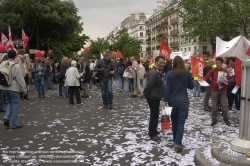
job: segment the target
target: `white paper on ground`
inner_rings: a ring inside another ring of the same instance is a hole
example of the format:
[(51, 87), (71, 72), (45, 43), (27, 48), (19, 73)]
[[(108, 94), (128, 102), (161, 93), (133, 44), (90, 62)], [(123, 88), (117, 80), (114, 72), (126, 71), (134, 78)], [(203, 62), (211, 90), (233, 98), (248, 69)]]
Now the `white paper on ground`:
[(205, 81), (198, 81), (201, 86), (209, 86), (209, 84)]
[(239, 88), (239, 86), (237, 84), (232, 91), (231, 93), (236, 94)]

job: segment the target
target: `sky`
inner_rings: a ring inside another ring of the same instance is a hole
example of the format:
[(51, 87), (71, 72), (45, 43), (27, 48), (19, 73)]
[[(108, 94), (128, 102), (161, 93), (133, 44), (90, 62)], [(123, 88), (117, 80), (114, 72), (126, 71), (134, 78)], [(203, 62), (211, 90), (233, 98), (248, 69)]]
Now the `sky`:
[(84, 34), (88, 35), (93, 40), (97, 39), (97, 37), (102, 38), (108, 36), (109, 33), (116, 27), (120, 25), (123, 20), (129, 16), (129, 14), (141, 12), (144, 13), (153, 14), (153, 9), (156, 8), (156, 4), (157, 0), (73, 0), (73, 1), (78, 9), (79, 10), (78, 15), (82, 17), (82, 22), (84, 22)]

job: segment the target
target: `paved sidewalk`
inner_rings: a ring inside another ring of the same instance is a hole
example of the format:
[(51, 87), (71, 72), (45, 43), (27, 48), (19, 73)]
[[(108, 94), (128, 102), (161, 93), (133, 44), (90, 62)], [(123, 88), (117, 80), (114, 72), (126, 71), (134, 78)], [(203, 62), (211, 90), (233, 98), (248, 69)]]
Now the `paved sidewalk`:
[(95, 89), (90, 92), (91, 97), (88, 99), (81, 99), (84, 105), (78, 106), (69, 106), (68, 98), (64, 99), (59, 97), (57, 90), (52, 90), (46, 91), (46, 98), (37, 98), (36, 92), (32, 84), (31, 87), (31, 96), (32, 100), (21, 102), (21, 108), (19, 121), (24, 127), (17, 130), (6, 129), (2, 121), (4, 113), (0, 113), (0, 149), (1, 157), (0, 165), (26, 165), (45, 165), (45, 163), (52, 163), (47, 165), (110, 165), (144, 165), (148, 166), (153, 165), (194, 165), (194, 156), (197, 149), (210, 143), (220, 141), (227, 142), (238, 136), (239, 111), (229, 111), (230, 120), (233, 126), (227, 127), (224, 123), (222, 117), (218, 115), (218, 126), (214, 129), (210, 126), (211, 120), (211, 113), (203, 111), (201, 98), (193, 98), (190, 93), (191, 102), (189, 116), (185, 126), (185, 132), (183, 141), (184, 147), (184, 151), (179, 154), (175, 153), (172, 138), (172, 131), (167, 131), (161, 132), (162, 141), (159, 144), (149, 140), (147, 133), (149, 114), (148, 106), (145, 100), (139, 98), (131, 98), (132, 93), (126, 92), (119, 92), (115, 82), (114, 91), (114, 101), (113, 110), (103, 109), (102, 107), (100, 90)]

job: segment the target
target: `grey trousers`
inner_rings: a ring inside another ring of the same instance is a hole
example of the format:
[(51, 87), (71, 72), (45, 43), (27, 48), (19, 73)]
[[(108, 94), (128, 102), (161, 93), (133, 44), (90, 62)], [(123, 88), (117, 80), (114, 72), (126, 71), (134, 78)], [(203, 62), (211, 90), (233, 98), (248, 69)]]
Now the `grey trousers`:
[(143, 90), (140, 84), (140, 79), (137, 73), (136, 76), (137, 74), (136, 78), (133, 79), (134, 93), (134, 95), (138, 95), (138, 91), (139, 92), (141, 96), (143, 94)]
[(89, 94), (88, 83), (85, 83), (81, 82), (82, 92), (83, 96), (89, 96)]
[(220, 100), (220, 104), (222, 108), (222, 112), (224, 121), (228, 120), (228, 116), (227, 99), (227, 91), (213, 91), (212, 89), (211, 93), (212, 107), (212, 122), (217, 122), (217, 113), (219, 108), (218, 107), (218, 103)]
[(204, 103), (204, 107), (210, 106), (209, 105), (209, 99), (211, 96), (211, 87), (209, 86), (205, 86), (205, 89), (206, 91), (203, 103)]
[(48, 75), (50, 76), (46, 76), (46, 89), (52, 89), (53, 85), (52, 87), (52, 75)]

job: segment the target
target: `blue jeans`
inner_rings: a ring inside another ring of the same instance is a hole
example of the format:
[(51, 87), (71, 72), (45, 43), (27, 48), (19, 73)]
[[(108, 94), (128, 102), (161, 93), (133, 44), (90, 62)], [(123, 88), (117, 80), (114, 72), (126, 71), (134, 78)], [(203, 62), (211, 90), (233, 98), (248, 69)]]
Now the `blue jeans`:
[(62, 96), (64, 97), (68, 96), (68, 87), (66, 86), (64, 86), (65, 81), (64, 83), (63, 81), (62, 92)]
[(112, 85), (112, 78), (103, 78), (100, 80), (100, 84), (102, 96), (103, 104), (106, 105), (111, 105), (113, 104), (113, 100)]
[(128, 78), (128, 80), (129, 92), (130, 92), (134, 91), (133, 86), (133, 78)]
[(172, 109), (171, 118), (172, 126), (173, 136), (173, 140), (176, 148), (177, 147), (182, 147), (182, 141), (184, 130), (185, 120), (187, 119), (189, 106), (189, 102), (184, 102), (180, 101), (178, 102), (169, 102), (169, 106), (173, 107)]
[(143, 90), (143, 79), (140, 79), (140, 84)]
[(0, 110), (3, 110), (4, 103), (3, 90), (0, 89)]
[(124, 79), (123, 75), (118, 75), (118, 81), (119, 89), (124, 90)]
[(40, 76), (36, 76), (35, 79), (36, 88), (38, 93), (38, 97), (39, 96), (46, 94), (44, 93), (45, 83), (44, 76), (42, 75), (38, 75)]
[[(200, 97), (200, 85), (198, 81), (196, 79), (194, 82), (195, 85), (193, 91), (193, 97), (197, 97), (196, 96)], [(197, 96), (196, 94), (197, 92)]]
[(12, 117), (12, 128), (15, 128), (19, 126), (18, 120), (20, 108), (20, 93), (18, 92), (13, 91), (3, 90), (4, 93), (7, 101), (8, 101), (8, 104), (6, 112), (4, 116), (4, 119), (9, 120), (10, 120), (11, 115)]

